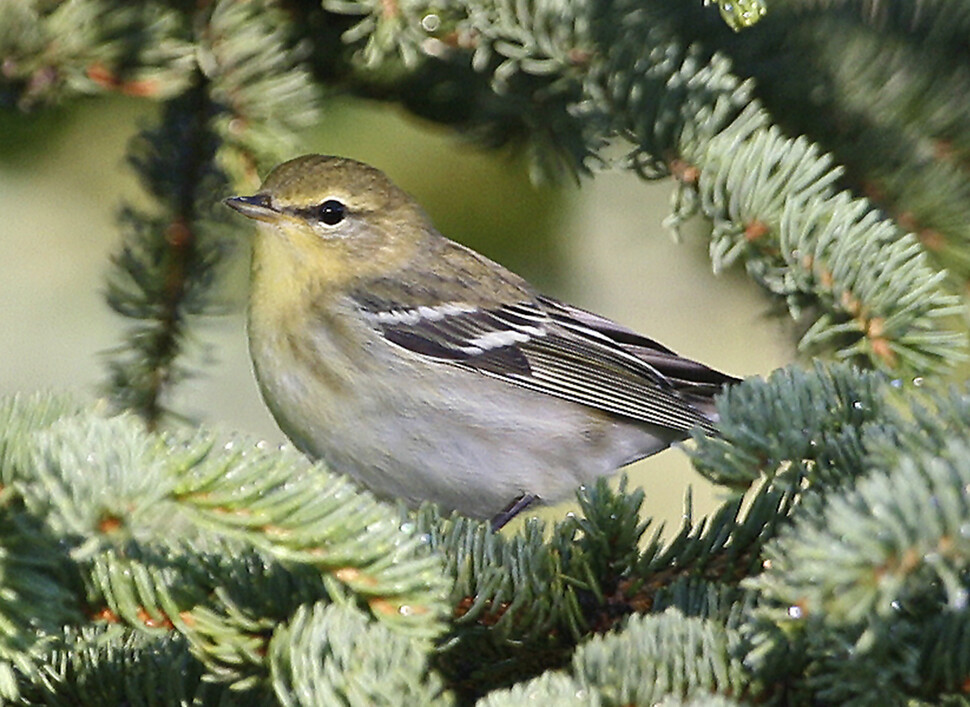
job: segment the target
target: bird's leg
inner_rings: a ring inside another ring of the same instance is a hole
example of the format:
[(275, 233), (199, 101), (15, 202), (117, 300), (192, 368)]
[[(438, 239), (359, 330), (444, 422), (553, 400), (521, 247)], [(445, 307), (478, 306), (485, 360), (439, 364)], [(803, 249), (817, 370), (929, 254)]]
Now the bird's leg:
[(524, 494), (517, 497), (502, 511), (493, 517), (491, 521), (491, 528), (493, 532), (496, 532), (523, 510), (529, 506), (538, 499), (538, 496), (531, 494)]

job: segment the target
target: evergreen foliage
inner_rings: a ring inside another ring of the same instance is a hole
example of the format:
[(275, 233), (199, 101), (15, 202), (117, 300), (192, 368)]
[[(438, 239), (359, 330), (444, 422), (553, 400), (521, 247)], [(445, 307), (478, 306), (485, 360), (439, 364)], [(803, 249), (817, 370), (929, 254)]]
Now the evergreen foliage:
[[(512, 704), (567, 695), (574, 704), (724, 703), (806, 703), (899, 704), (963, 699), (968, 673), (968, 445), (961, 436), (970, 410), (970, 392), (931, 393), (907, 402), (890, 378), (845, 367), (817, 367), (813, 372), (793, 368), (743, 382), (720, 401), (725, 437), (698, 440), (695, 456), (703, 472), (739, 487), (761, 484), (745, 505), (740, 497), (667, 539), (639, 513), (644, 492), (600, 483), (580, 492), (581, 512), (549, 528), (531, 520), (516, 535), (493, 534), (488, 524), (439, 515), (432, 506), (411, 514), (382, 504), (289, 449), (268, 449), (236, 438), (219, 444), (210, 433), (150, 433), (130, 415), (111, 416), (47, 394), (3, 400), (3, 593), (0, 597), (4, 696), (33, 704), (99, 703), (272, 704)], [(770, 435), (771, 407), (767, 400), (795, 413), (790, 421), (802, 434)], [(755, 471), (742, 481), (741, 466)]]
[[(6, 0), (0, 21), (0, 108), (26, 116), (87, 96), (118, 92), (160, 102), (157, 120), (130, 141), (129, 160), (150, 204), (121, 210), (122, 239), (108, 279), (108, 304), (133, 324), (109, 362), (108, 406), (47, 394), (0, 399), (0, 699), (25, 704), (449, 704), (518, 705), (964, 704), (970, 682), (970, 621), (967, 607), (970, 518), (970, 392), (929, 385), (966, 357), (962, 294), (970, 268), (970, 74), (967, 3), (942, 0), (719, 1), (718, 5), (654, 0), (332, 0), (168, 2)], [(696, 470), (735, 494), (708, 518), (690, 519), (670, 538), (639, 513), (644, 491), (600, 484), (579, 490), (581, 512), (550, 527), (531, 520), (517, 533), (494, 535), (486, 524), (424, 508), (411, 514), (387, 505), (294, 452), (180, 426), (170, 392), (193, 368), (186, 358), (199, 320), (226, 308), (219, 287), (229, 252), (223, 196), (252, 189), (268, 166), (298, 151), (300, 130), (316, 122), (321, 101), (335, 89), (395, 102), (494, 147), (515, 143), (531, 156), (535, 177), (590, 176), (622, 148), (621, 166), (649, 179), (673, 176), (679, 183), (670, 226), (700, 214), (712, 223), (710, 253), (715, 269), (740, 266), (804, 326), (801, 350), (843, 362), (788, 369), (735, 386), (719, 401), (721, 438), (696, 438), (692, 452)]]

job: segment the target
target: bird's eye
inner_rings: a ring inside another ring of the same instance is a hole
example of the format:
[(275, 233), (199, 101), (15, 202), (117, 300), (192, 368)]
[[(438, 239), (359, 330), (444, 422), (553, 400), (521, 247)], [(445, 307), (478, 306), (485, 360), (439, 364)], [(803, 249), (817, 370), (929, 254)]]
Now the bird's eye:
[(346, 206), (340, 201), (333, 199), (328, 199), (318, 206), (316, 211), (316, 215), (318, 219), (327, 225), (333, 226), (339, 223), (344, 219), (346, 211)]

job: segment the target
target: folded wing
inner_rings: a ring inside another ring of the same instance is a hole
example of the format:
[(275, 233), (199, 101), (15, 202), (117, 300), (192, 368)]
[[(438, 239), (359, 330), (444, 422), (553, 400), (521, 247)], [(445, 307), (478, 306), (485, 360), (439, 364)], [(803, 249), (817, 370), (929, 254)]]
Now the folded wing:
[(418, 355), (470, 369), (524, 388), (548, 394), (628, 419), (684, 433), (696, 426), (713, 432), (710, 413), (713, 394), (735, 379), (680, 356), (651, 340), (602, 317), (542, 296), (486, 309), (457, 302), (406, 309), (395, 308), (366, 296), (357, 300), (366, 317), (387, 340)]

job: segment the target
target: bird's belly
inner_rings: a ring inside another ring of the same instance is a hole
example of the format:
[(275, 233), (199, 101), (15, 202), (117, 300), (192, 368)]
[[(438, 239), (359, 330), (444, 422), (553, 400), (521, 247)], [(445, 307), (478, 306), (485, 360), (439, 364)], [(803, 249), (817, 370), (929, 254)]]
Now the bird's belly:
[[(555, 502), (568, 496), (579, 486), (669, 445), (673, 438), (666, 432), (626, 422), (580, 405), (529, 390), (453, 365), (395, 353), (386, 361), (369, 357), (366, 365), (338, 351), (329, 350), (312, 365), (305, 356), (269, 363), (264, 352), (252, 351), (261, 388), (277, 422), (294, 443), (311, 456), (325, 460), (333, 470), (351, 475), (381, 497), (403, 500), (413, 506), (427, 499), (472, 517), (491, 518), (521, 494), (536, 494), (543, 502)], [(338, 367), (345, 375), (321, 374), (320, 364), (329, 357), (342, 357)]]

